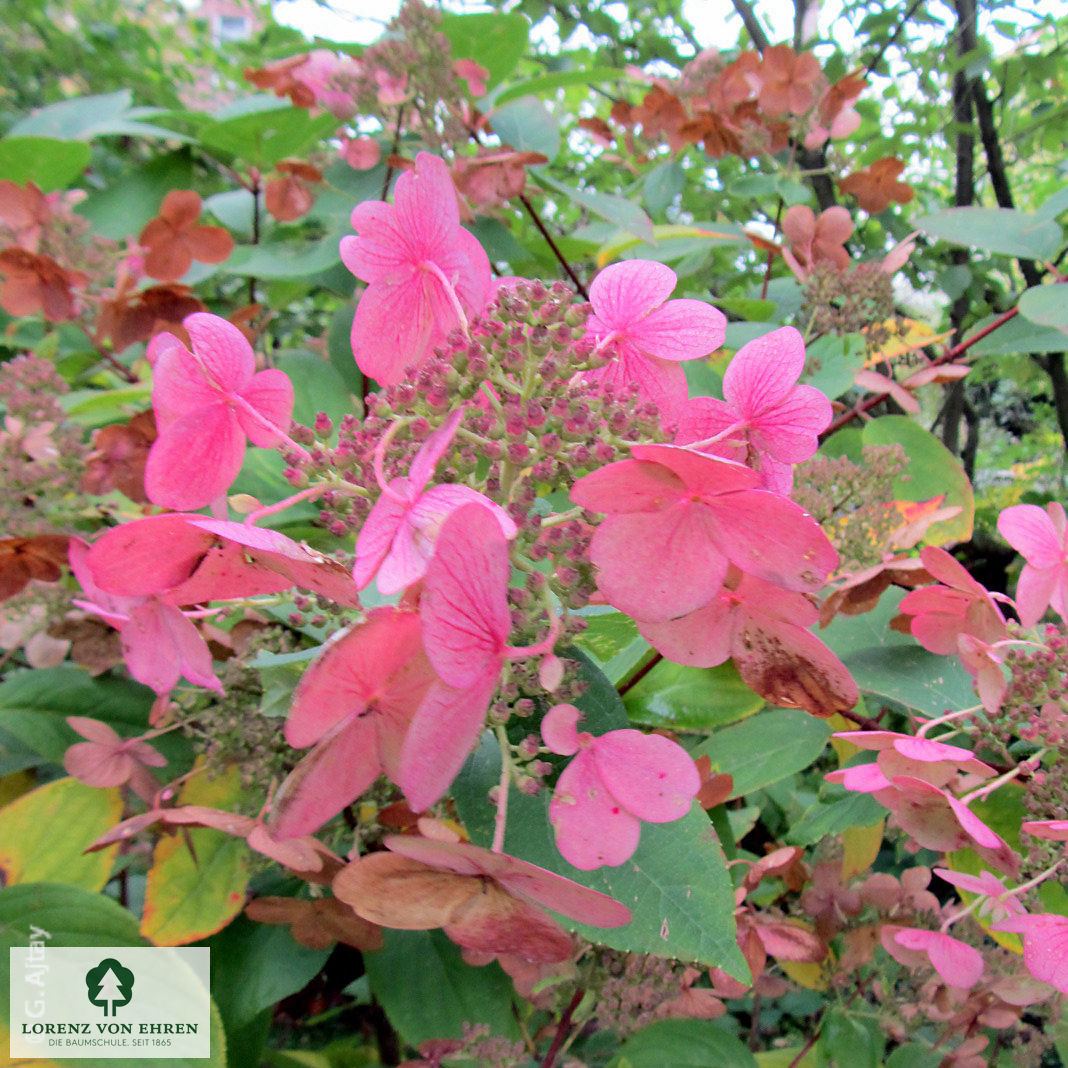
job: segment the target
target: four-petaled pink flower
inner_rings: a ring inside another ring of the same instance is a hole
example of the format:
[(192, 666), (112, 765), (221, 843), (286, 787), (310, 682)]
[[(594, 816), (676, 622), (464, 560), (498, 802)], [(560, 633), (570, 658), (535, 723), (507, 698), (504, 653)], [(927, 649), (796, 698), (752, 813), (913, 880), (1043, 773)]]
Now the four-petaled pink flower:
[(1024, 914), (1026, 910), (1015, 896), (1006, 896), (1007, 889), (998, 878), (988, 871), (983, 871), (977, 876), (936, 867), (934, 873), (957, 888), (987, 899), (978, 906), (978, 915), (997, 921), (1011, 916)]
[(616, 866), (626, 861), (638, 846), (642, 822), (666, 823), (686, 816), (700, 787), (700, 774), (687, 751), (665, 737), (630, 729), (616, 730), (596, 738), (575, 728), (580, 712), (574, 705), (555, 705), (542, 720), (542, 736), (549, 750), (565, 756), (578, 753), (559, 777), (550, 806), (550, 818), (561, 855), (576, 868), (589, 871), (603, 865)]
[(493, 289), (489, 260), (477, 239), (460, 225), (456, 194), (446, 162), (426, 152), (417, 154), (414, 170), (403, 173), (396, 183), (393, 206), (381, 201), (364, 201), (352, 211), (351, 222), (358, 235), (343, 238), (339, 249), (346, 268), (368, 285), (357, 306), (352, 328), (352, 346), (359, 369), (383, 385), (399, 383), (407, 366), (421, 364), (434, 346), (441, 343), (452, 330), (483, 310)]
[(146, 802), (151, 802), (161, 785), (149, 768), (166, 766), (167, 761), (152, 745), (140, 738), (124, 739), (106, 723), (87, 717), (71, 716), (66, 719), (67, 724), (85, 740), (69, 747), (64, 756), (64, 767), (71, 776), (92, 787), (107, 788), (118, 786), (128, 782), (132, 790)]
[(593, 313), (587, 322), (587, 336), (609, 361), (604, 367), (583, 373), (585, 378), (609, 385), (617, 394), (636, 383), (640, 399), (655, 402), (665, 428), (676, 425), (687, 396), (686, 376), (678, 362), (704, 357), (718, 349), (724, 343), (726, 320), (722, 312), (696, 299), (668, 299), (678, 281), (674, 272), (662, 263), (632, 259), (606, 267), (596, 276), (589, 289)]
[(922, 779), (938, 787), (945, 786), (959, 771), (986, 779), (996, 774), (994, 769), (978, 759), (968, 750), (933, 739), (912, 736), (889, 731), (862, 730), (835, 732), (834, 737), (844, 739), (860, 749), (878, 751), (877, 766), (888, 780), (901, 775)]
[(498, 684), (504, 661), (552, 653), (558, 622), (553, 620), (548, 637), (533, 647), (515, 648), (506, 644), (511, 625), (508, 597), (510, 566), (507, 542), (495, 514), (478, 504), (466, 504), (450, 514), (443, 525), (426, 572), (420, 606), (423, 641), (428, 658), (438, 676), (412, 719), (400, 757), (397, 781), (414, 811), (421, 811), (441, 798), (480, 736), (489, 702)]
[(1035, 505), (1014, 505), (1002, 511), (997, 522), (998, 529), (1012, 547), (1027, 560), (1018, 581), (1016, 603), (1022, 626), (1031, 627), (1038, 622), (1050, 604), (1064, 618), (1068, 619), (1068, 524), (1063, 506), (1053, 501), (1044, 510)]
[(367, 619), (329, 646), (304, 674), (297, 688), (285, 730), (286, 741), (296, 749), (315, 745), (285, 780), (275, 800), (269, 825), (282, 839), (311, 833), (363, 793), (382, 772), (398, 783), (400, 753), (409, 724), (435, 677), (423, 650), (419, 617), (415, 612), (383, 607), (370, 612)]
[(993, 930), (1018, 932), (1023, 938), (1024, 963), (1031, 975), (1043, 982), (1050, 984), (1063, 994), (1068, 994), (1068, 917), (1050, 914), (1012, 916), (993, 925)]
[(962, 989), (968, 989), (975, 985), (982, 976), (984, 968), (983, 958), (978, 950), (942, 932), (886, 924), (881, 927), (880, 936), (883, 947), (892, 956), (907, 967), (915, 967), (929, 962), (948, 985)]
[(751, 575), (788, 589), (816, 591), (838, 565), (838, 554), (816, 522), (791, 500), (755, 487), (757, 474), (739, 464), (672, 445), (633, 446), (631, 459), (615, 462), (584, 476), (572, 487), (571, 500), (585, 509), (606, 514), (591, 540), (590, 555), (598, 570), (598, 587), (613, 606), (639, 620), (661, 622), (692, 612), (709, 603), (722, 586), (730, 562)]
[(353, 577), (358, 588), (363, 589), (376, 577), (379, 591), (387, 595), (398, 593), (422, 577), (433, 550), (438, 531), (448, 515), (465, 504), (479, 504), (495, 515), (505, 537), (511, 540), (516, 534), (516, 526), (505, 511), (478, 491), (464, 485), (444, 484), (427, 489), (436, 465), (450, 445), (463, 415), (462, 409), (453, 413), (446, 422), (425, 441), (412, 463), (408, 476), (394, 478), (387, 482), (382, 474), (381, 456), (376, 454), (375, 471), (383, 494), (374, 505), (357, 538)]
[(815, 387), (797, 384), (806, 359), (802, 335), (793, 327), (784, 327), (744, 344), (728, 365), (723, 381), (724, 402), (707, 396), (688, 400), (678, 426), (676, 444), (693, 446), (699, 450), (742, 462), (760, 472), (763, 487), (788, 495), (793, 484), (793, 465), (811, 457), (818, 447), (818, 435), (831, 423), (832, 409), (827, 397)]
[(191, 350), (170, 334), (157, 343), (152, 396), (159, 436), (150, 449), (145, 475), (146, 494), (155, 505), (178, 510), (195, 510), (211, 503), (226, 492), (242, 467), (247, 438), (255, 445), (271, 448), (281, 443), (290, 423), (293, 404), (293, 386), (284, 372), (276, 369), (255, 372), (255, 355), (243, 333), (219, 316), (197, 312), (182, 321), (191, 338)]

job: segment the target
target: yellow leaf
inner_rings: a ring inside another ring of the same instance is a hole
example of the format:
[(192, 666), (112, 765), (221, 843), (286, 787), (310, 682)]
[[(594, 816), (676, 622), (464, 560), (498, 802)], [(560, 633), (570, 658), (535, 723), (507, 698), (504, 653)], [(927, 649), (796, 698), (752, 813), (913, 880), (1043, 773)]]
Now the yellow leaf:
[[(740, 243), (747, 239), (743, 231), (725, 228), (721, 230), (712, 230), (690, 225), (668, 225), (654, 225), (654, 244), (684, 238), (706, 238), (709, 245), (721, 243)], [(603, 245), (597, 255), (597, 266), (602, 268), (629, 250), (645, 243), (642, 239), (631, 235), (624, 235)]]
[(823, 991), (829, 988), (829, 976), (823, 963), (811, 963), (781, 960), (776, 962), (792, 980), (808, 990)]
[(898, 332), (898, 324), (892, 319), (880, 324), (891, 332), (891, 338), (885, 345), (871, 354), (864, 365), (869, 367), (882, 362), (890, 362), (910, 352), (945, 341), (952, 335), (952, 331), (937, 333), (925, 323), (909, 319), (904, 320), (905, 328), (904, 332)]
[(869, 869), (877, 856), (882, 842), (885, 821), (880, 819), (877, 823), (867, 827), (849, 827), (842, 832), (843, 850), (842, 876), (845, 881)]

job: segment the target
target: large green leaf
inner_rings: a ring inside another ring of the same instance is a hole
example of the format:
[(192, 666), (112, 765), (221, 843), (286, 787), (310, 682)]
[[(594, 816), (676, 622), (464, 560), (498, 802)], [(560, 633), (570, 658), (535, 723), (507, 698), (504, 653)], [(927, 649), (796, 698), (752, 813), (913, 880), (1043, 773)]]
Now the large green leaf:
[(77, 209), (78, 213), (90, 219), (96, 232), (104, 237), (119, 239), (139, 234), (144, 225), (158, 213), (162, 200), (170, 190), (189, 189), (193, 182), (193, 164), (188, 151), (178, 151), (150, 160), (142, 166), (129, 168), (123, 171), (121, 177), (103, 189), (93, 192)]
[[(575, 869), (558, 854), (548, 816), (548, 797), (522, 795), (511, 788), (504, 851), (618, 899), (633, 911), (632, 923), (614, 930), (589, 927), (560, 916), (560, 923), (591, 941), (625, 951), (651, 954), (719, 966), (734, 974), (743, 975), (745, 966), (735, 942), (732, 887), (722, 851), (705, 813), (695, 805), (684, 819), (664, 824), (643, 824), (638, 849), (624, 865), (586, 872)], [(489, 845), (493, 834), (493, 810), (486, 802), (487, 793), (499, 780), (500, 757), (496, 742), (488, 736), (469, 760), (453, 788), (459, 814), (475, 844)]]
[(931, 524), (924, 539), (929, 544), (951, 541), (966, 541), (971, 537), (975, 510), (974, 492), (962, 465), (935, 436), (906, 416), (891, 415), (872, 420), (863, 428), (863, 445), (901, 445), (909, 461), (908, 466), (894, 482), (894, 491), (896, 500), (917, 502), (944, 495), (943, 507), (959, 506), (962, 510), (957, 516)]
[(466, 1023), (488, 1024), (493, 1034), (515, 1039), (519, 1037), (512, 1009), (513, 990), (511, 982), (496, 963), (476, 968), (465, 963), (458, 948), (440, 931), (411, 931), (387, 930), (385, 934), (383, 950), (363, 954), (371, 989), (393, 1025), (410, 1046), (432, 1038), (460, 1038)]
[(530, 94), (541, 94), (576, 85), (589, 86), (611, 81), (626, 80), (630, 77), (623, 69), (605, 67), (595, 67), (582, 69), (556, 71), (538, 75), (508, 86), (493, 94), (494, 104), (501, 105), (516, 98)]
[(917, 229), (952, 244), (971, 247), (993, 253), (1044, 260), (1055, 255), (1062, 240), (1062, 228), (1051, 220), (1013, 209), (977, 207), (949, 208), (913, 221), (912, 225)]
[(635, 203), (621, 196), (574, 188), (556, 180), (539, 168), (535, 173), (537, 181), (563, 195), (582, 207), (605, 219), (627, 233), (655, 245), (656, 239), (653, 225), (647, 214)]
[(949, 709), (966, 707), (975, 703), (971, 679), (955, 656), (940, 656), (923, 650), (910, 635), (905, 635), (889, 627), (890, 620), (896, 616), (905, 591), (892, 588), (884, 594), (874, 610), (859, 616), (838, 616), (819, 636), (844, 663), (862, 691), (893, 700), (928, 715), (937, 715)]
[(326, 413), (336, 425), (352, 408), (352, 402), (346, 384), (334, 366), (317, 355), (306, 351), (294, 351), (280, 354), (275, 362), (275, 366), (285, 372), (293, 383), (295, 397), (293, 415), (294, 420), (308, 426), (313, 425), (316, 415), (321, 411)]
[(159, 117), (161, 113), (153, 109), (132, 108), (132, 93), (128, 88), (113, 93), (79, 97), (55, 103), (41, 109), (17, 122), (7, 133), (14, 137), (33, 136), (86, 141), (101, 136), (139, 136), (185, 141), (192, 140), (188, 136), (160, 126), (142, 121), (145, 117)]
[(494, 111), (491, 118), (493, 130), (500, 138), (503, 143), (510, 145), (518, 151), (529, 151), (542, 153), (550, 162), (559, 154), (561, 142), (559, 126), (544, 102), (534, 96), (525, 96), (514, 100)]
[(95, 789), (68, 777), (49, 783), (25, 794), (0, 810), (0, 870), (7, 885), (42, 882), (61, 883), (94, 891), (102, 889), (108, 880), (117, 851), (117, 846), (86, 855), (85, 848), (122, 819), (122, 800), (118, 789)]
[(266, 242), (258, 245), (238, 245), (231, 256), (219, 269), (230, 274), (267, 280), (303, 279), (323, 272), (340, 264), (339, 243), (343, 234), (339, 230), (309, 242), (281, 241)]
[(691, 1019), (658, 1020), (629, 1037), (609, 1064), (609, 1068), (696, 1068), (756, 1068), (757, 1062), (753, 1055), (740, 1040), (720, 1025), (712, 1021)]
[[(1063, 331), (1053, 327), (1039, 326), (1022, 316), (1017, 316), (981, 339), (969, 351), (975, 356), (1057, 352), (1068, 348)], [(973, 335), (994, 321), (995, 316), (988, 316), (974, 325), (968, 334)]]
[(745, 684), (731, 661), (711, 669), (687, 667), (665, 661), (659, 664), (627, 692), (624, 701), (630, 720), (650, 726), (686, 730), (710, 731), (742, 719), (758, 711), (765, 701)]
[[(1020, 314), (1028, 320), (1041, 326), (1053, 328), (1068, 334), (1068, 291), (1061, 285), (1041, 285), (1029, 288), (1021, 296), (1018, 303)], [(1068, 344), (1068, 338), (1061, 343)]]
[(35, 136), (9, 136), (0, 140), (0, 180), (7, 180), (21, 185), (33, 180), (44, 192), (66, 189), (68, 185), (81, 175), (90, 160), (91, 152), (90, 146), (78, 140), (64, 140)]
[(591, 657), (610, 683), (617, 685), (638, 666), (643, 659), (651, 654), (651, 647), (639, 633), (635, 624), (628, 616), (613, 610), (606, 610), (598, 606), (592, 606), (583, 612), (588, 626), (577, 639), (577, 644)]
[(442, 29), (449, 41), (454, 59), (472, 59), (488, 71), (487, 84), (492, 87), (513, 72), (520, 59), (527, 54), (530, 24), (524, 14), (514, 13), (481, 13), (461, 15), (446, 13), (442, 18)]
[(848, 334), (841, 337), (830, 335), (820, 338), (807, 347), (805, 368), (800, 381), (818, 389), (831, 399), (835, 399), (853, 387), (855, 374), (863, 368), (865, 359), (865, 340), (860, 334)]
[(717, 732), (695, 750), (695, 755), (709, 755), (713, 771), (731, 775), (734, 781), (732, 797), (740, 797), (773, 784), (809, 766), (822, 752), (832, 731), (826, 722), (797, 709), (770, 709)]
[[(32, 925), (49, 933), (48, 947), (144, 946), (135, 917), (112, 899), (79, 887), (42, 883), (11, 886), (0, 891), (0, 988), (10, 988), (10, 949), (27, 946)], [(159, 1059), (147, 1057), (128, 1062), (147, 1068), (223, 1068), (226, 1064), (226, 1038), (218, 1010), (213, 1002), (210, 1022), (211, 1058), (193, 1060), (182, 1058)], [(115, 1060), (102, 1057), (55, 1060), (49, 1063), (80, 1068), (114, 1068)], [(9, 1041), (4, 1033), (9, 1017), (9, 1000), (0, 998), (0, 1044), (6, 1049)]]
[(199, 130), (199, 141), (205, 149), (235, 157), (262, 170), (268, 170), (284, 158), (299, 155), (330, 134), (337, 125), (337, 121), (328, 111), (312, 117), (306, 109), (287, 106), (273, 106), (205, 123)]

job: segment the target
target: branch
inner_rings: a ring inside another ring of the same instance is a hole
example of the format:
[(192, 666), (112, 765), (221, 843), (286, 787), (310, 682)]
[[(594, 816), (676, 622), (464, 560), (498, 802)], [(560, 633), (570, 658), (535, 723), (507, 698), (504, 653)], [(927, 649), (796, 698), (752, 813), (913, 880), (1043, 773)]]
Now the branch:
[(584, 996), (585, 991), (580, 987), (575, 992), (560, 1019), (551, 1045), (542, 1063), (541, 1068), (552, 1068), (557, 1056), (564, 1041), (574, 1013)]
[(518, 198), (530, 217), (549, 246), (557, 260), (572, 282), (583, 299), (589, 300), (588, 292), (563, 254), (528, 198), (525, 194), (519, 194)]
[(745, 27), (758, 51), (762, 52), (770, 47), (770, 42), (758, 20), (750, 4), (745, 0), (731, 0), (735, 10), (742, 20)]
[(865, 67), (863, 75), (866, 79), (881, 61), (888, 50), (895, 44), (908, 22), (922, 4), (924, 0), (913, 0), (893, 32), (886, 40), (874, 57)]

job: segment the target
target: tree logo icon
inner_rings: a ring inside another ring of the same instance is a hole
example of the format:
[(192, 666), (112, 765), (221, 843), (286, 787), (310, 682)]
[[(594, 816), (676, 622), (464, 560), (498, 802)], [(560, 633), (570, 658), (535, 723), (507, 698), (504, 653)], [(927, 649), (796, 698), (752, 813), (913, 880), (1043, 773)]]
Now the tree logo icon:
[(105, 1016), (114, 1016), (117, 1008), (127, 1005), (132, 997), (134, 982), (134, 974), (114, 958), (106, 958), (86, 973), (87, 996), (90, 1003), (103, 1008)]

